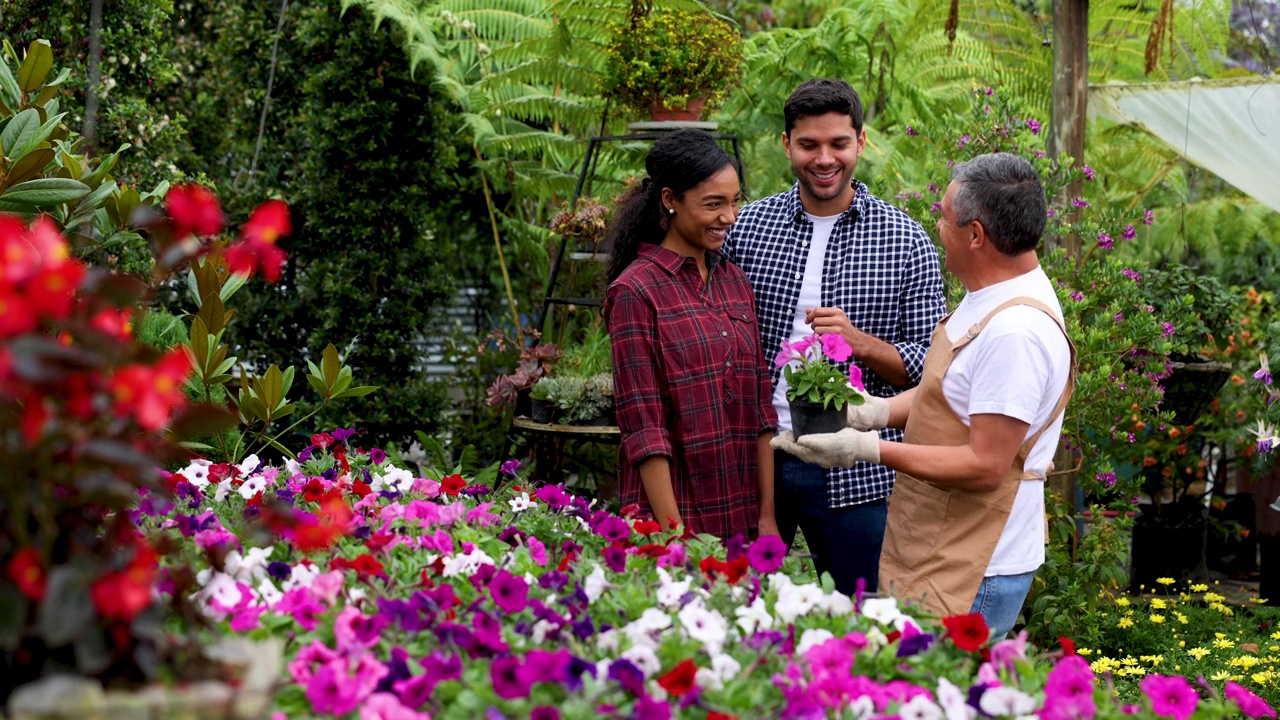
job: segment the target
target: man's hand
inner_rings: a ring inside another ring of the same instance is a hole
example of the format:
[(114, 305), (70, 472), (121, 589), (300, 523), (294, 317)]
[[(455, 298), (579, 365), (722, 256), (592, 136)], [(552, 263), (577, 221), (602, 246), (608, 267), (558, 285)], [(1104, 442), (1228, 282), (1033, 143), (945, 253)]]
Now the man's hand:
[(777, 526), (775, 518), (772, 514), (767, 517), (761, 516), (758, 522), (758, 531), (760, 536), (769, 535), (780, 536), (780, 532)]
[(864, 404), (855, 406), (851, 403), (847, 408), (847, 426), (856, 430), (874, 430), (887, 427), (890, 416), (890, 404), (888, 400), (864, 393)]
[(797, 440), (792, 432), (788, 431), (777, 435), (771, 443), (772, 448), (789, 453), (803, 461), (816, 464), (826, 468), (839, 467), (849, 467), (860, 460), (878, 463), (880, 459), (879, 446), (880, 439), (878, 433), (871, 431), (858, 431), (851, 428), (846, 428), (836, 433), (808, 434)]
[(867, 334), (854, 327), (845, 312), (839, 308), (832, 307), (808, 308), (806, 312), (805, 322), (811, 326), (814, 332), (823, 335), (830, 333), (840, 334), (853, 348), (855, 357), (860, 357), (859, 348), (864, 344), (863, 339)]

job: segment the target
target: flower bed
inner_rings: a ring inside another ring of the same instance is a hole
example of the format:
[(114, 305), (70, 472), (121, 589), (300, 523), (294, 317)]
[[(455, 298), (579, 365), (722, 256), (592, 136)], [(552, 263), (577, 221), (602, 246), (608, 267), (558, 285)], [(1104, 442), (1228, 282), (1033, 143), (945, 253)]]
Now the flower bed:
[[(973, 717), (980, 711), (992, 716), (1092, 717), (1125, 714), (1084, 659), (1067, 651), (1030, 657), (1024, 639), (985, 645), (987, 631), (978, 616), (953, 617), (936, 624), (890, 598), (847, 597), (801, 574), (776, 537), (743, 544), (662, 532), (656, 523), (614, 515), (556, 486), (525, 487), (515, 462), (505, 464), (497, 489), (471, 483), (457, 473), (429, 480), (393, 465), (381, 451), (347, 448), (348, 430), (315, 436), (302, 461), (269, 468), (252, 456), (237, 467), (197, 461), (166, 479), (175, 501), (144, 496), (132, 517), (152, 543), (165, 534), (185, 543), (199, 582), (198, 605), (228, 633), (288, 640), (288, 675), (277, 697), (278, 717), (442, 718), (679, 717)], [(1263, 710), (1266, 704), (1232, 685), (1229, 700), (1207, 687), (1193, 699), (1205, 717)], [(1158, 692), (1127, 711), (1160, 712), (1168, 698)], [(262, 521), (281, 535), (272, 545), (247, 533)]]

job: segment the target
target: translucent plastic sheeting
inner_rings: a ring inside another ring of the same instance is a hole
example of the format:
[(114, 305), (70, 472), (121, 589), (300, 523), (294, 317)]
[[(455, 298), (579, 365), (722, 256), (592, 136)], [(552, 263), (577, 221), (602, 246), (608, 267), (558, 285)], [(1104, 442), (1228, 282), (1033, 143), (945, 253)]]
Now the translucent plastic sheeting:
[(1280, 78), (1273, 76), (1265, 78), (1240, 78), (1141, 84), (1112, 84), (1090, 87), (1088, 106), (1090, 117), (1102, 116), (1117, 122), (1139, 127), (1193, 163), (1212, 172), (1270, 208), (1280, 212)]

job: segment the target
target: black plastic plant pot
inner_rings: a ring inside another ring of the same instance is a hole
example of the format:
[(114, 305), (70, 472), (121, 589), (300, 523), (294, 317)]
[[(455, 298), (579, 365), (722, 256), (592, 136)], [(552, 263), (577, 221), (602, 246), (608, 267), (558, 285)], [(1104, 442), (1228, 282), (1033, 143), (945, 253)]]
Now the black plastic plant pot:
[(820, 403), (814, 403), (802, 400), (789, 400), (792, 428), (795, 438), (810, 434), (833, 433), (838, 432), (846, 427), (846, 412), (844, 408), (825, 407)]

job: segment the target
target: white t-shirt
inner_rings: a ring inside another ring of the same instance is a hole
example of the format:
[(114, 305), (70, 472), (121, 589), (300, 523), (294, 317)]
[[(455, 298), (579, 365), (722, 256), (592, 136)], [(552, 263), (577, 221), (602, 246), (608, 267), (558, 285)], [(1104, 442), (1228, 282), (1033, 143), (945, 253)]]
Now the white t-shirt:
[[(943, 393), (952, 409), (966, 426), (974, 414), (1000, 414), (1029, 423), (1027, 439), (1045, 425), (1049, 426), (1031, 450), (1023, 469), (1042, 474), (1048, 469), (1059, 442), (1063, 416), (1049, 417), (1064, 390), (1070, 369), (1069, 344), (1059, 327), (1039, 309), (1024, 306), (1008, 308), (992, 318), (983, 331), (956, 355), (943, 380)], [(1009, 575), (1035, 571), (1044, 561), (1044, 481), (1023, 481), (985, 575)], [(1029, 297), (1043, 302), (1061, 319), (1062, 311), (1052, 284), (1043, 270), (1038, 267), (1030, 273), (966, 294), (946, 324), (947, 338), (953, 343), (997, 306), (1014, 297)]]
[[(820, 217), (805, 212), (813, 227), (812, 240), (803, 243), (809, 245), (797, 307), (788, 341), (794, 343), (811, 334), (814, 330), (805, 321), (806, 309), (821, 307), (822, 275), (827, 246), (833, 229), (840, 215)], [(771, 400), (778, 415), (778, 432), (791, 430), (789, 406), (786, 396), (788, 386), (785, 373), (781, 373)], [(766, 356), (771, 360), (781, 348), (766, 348)]]

